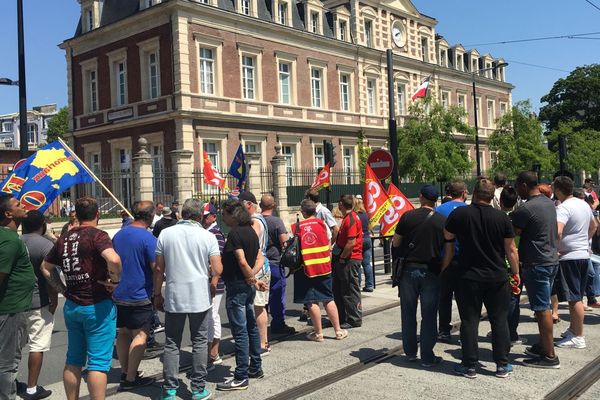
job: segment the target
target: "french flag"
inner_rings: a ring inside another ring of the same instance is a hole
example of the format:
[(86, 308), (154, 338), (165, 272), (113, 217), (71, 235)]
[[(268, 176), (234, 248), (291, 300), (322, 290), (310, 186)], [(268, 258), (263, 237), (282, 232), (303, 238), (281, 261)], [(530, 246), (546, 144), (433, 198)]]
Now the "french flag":
[(424, 80), (418, 88), (416, 92), (412, 95), (411, 100), (414, 101), (418, 98), (422, 98), (426, 97), (431, 77), (431, 75)]

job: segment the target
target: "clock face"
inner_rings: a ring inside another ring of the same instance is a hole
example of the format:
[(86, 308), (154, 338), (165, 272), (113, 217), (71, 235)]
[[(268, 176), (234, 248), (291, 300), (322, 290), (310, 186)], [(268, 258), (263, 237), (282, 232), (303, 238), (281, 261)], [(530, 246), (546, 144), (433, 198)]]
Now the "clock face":
[(404, 40), (401, 28), (400, 22), (396, 21), (393, 26), (392, 29), (392, 38), (394, 42), (397, 47), (403, 47), (403, 42)]

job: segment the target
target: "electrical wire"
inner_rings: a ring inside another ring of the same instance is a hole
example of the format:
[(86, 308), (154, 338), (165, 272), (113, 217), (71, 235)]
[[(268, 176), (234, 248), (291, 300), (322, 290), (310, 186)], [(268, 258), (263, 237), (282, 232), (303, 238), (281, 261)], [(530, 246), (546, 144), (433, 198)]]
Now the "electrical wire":
[(507, 60), (505, 61), (511, 64), (517, 64), (532, 67), (550, 70), (561, 72), (570, 73), (571, 71), (564, 70), (562, 69), (556, 68), (540, 65), (522, 62), (511, 60)]
[(592, 1), (588, 0), (584, 0), (593, 7), (600, 11), (600, 7), (595, 4)]
[[(518, 43), (528, 42), (549, 40), (562, 39), (571, 39), (578, 38), (595, 35), (600, 35), (600, 32), (592, 32), (588, 33), (583, 33), (563, 35), (542, 37), (522, 39), (504, 41), (494, 42), (485, 43), (471, 44), (464, 45), (464, 47), (471, 47), (491, 45)], [(600, 39), (600, 38), (587, 38), (590, 39)]]

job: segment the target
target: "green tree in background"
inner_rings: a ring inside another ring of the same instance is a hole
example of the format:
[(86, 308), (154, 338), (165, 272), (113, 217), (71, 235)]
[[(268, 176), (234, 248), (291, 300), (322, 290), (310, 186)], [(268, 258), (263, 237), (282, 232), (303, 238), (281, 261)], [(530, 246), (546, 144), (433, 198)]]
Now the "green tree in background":
[(562, 135), (566, 138), (567, 148), (567, 156), (565, 160), (568, 169), (571, 173), (576, 174), (585, 171), (587, 175), (600, 169), (600, 131), (583, 127), (583, 123), (579, 121), (568, 121), (560, 123), (556, 129), (549, 133), (548, 138), (551, 141), (558, 141), (558, 136)]
[(541, 172), (550, 175), (554, 172), (556, 162), (555, 157), (548, 149), (544, 142), (543, 127), (540, 121), (536, 119), (530, 101), (522, 101), (515, 104), (509, 112), (498, 121), (496, 130), (491, 134), (488, 142), (490, 150), (497, 152), (497, 159), (491, 169), (492, 174), (499, 172), (505, 173), (510, 179), (514, 179), (522, 171), (531, 169), (535, 161), (541, 163)]
[(417, 182), (431, 181), (446, 181), (454, 177), (470, 175), (473, 165), (469, 158), (467, 149), (456, 134), (457, 132), (464, 134), (464, 140), (472, 140), (474, 136), (474, 130), (467, 125), (465, 111), (461, 108), (453, 106), (445, 108), (428, 97), (415, 103), (409, 107), (409, 115), (404, 127), (398, 128), (398, 165), (399, 175)]
[(548, 133), (558, 128), (560, 124), (569, 121), (581, 121), (580, 129), (592, 129), (600, 132), (600, 63), (576, 68), (568, 77), (556, 81), (549, 93), (541, 98), (542, 103), (548, 103), (540, 109), (539, 119), (546, 125)]
[(62, 107), (56, 115), (51, 118), (48, 123), (47, 138), (48, 143), (55, 141), (59, 138), (63, 139), (69, 128), (68, 119), (69, 112), (67, 107)]
[(372, 150), (371, 147), (365, 144), (365, 137), (364, 132), (362, 129), (358, 131), (357, 145), (358, 147), (359, 165), (359, 169), (361, 176), (361, 182), (364, 181), (365, 173), (366, 166), (367, 160)]

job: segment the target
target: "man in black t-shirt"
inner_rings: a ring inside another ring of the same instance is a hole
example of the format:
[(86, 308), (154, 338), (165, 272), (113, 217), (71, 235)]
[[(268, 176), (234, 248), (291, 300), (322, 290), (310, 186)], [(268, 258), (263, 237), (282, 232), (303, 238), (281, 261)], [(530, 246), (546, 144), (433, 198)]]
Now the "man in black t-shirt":
[(493, 358), (497, 366), (496, 377), (505, 377), (512, 372), (512, 365), (508, 363), (508, 355), (510, 348), (510, 338), (507, 317), (510, 301), (509, 277), (505, 264), (505, 257), (508, 259), (512, 274), (518, 277), (519, 269), (517, 250), (514, 241), (514, 234), (511, 221), (504, 212), (494, 209), (490, 204), (494, 197), (494, 184), (486, 179), (480, 179), (475, 186), (472, 205), (458, 208), (448, 217), (444, 234), (447, 241), (445, 248), (443, 267), (448, 265), (454, 253), (454, 245), (451, 241), (457, 238), (461, 245), (459, 256), (459, 278), (455, 294), (461, 320), (461, 337), (463, 361), (455, 367), (455, 372), (469, 378), (476, 378), (475, 367), (478, 361), (478, 329), (482, 305), (485, 304), (492, 329)]
[(401, 317), (403, 346), (406, 354), (410, 361), (415, 361), (417, 356), (417, 303), (420, 298), (422, 319), (421, 324), (421, 359), (423, 367), (431, 367), (440, 363), (442, 358), (434, 354), (433, 350), (437, 337), (437, 316), (440, 290), (438, 277), (441, 265), (441, 260), (440, 256), (444, 241), (443, 233), (445, 218), (442, 214), (435, 212), (433, 208), (438, 197), (437, 189), (431, 185), (426, 185), (421, 188), (419, 197), (421, 208), (406, 212), (399, 221), (393, 238), (393, 248), (399, 248), (398, 255), (403, 258), (403, 269), (399, 283), (399, 291), (401, 306)]

